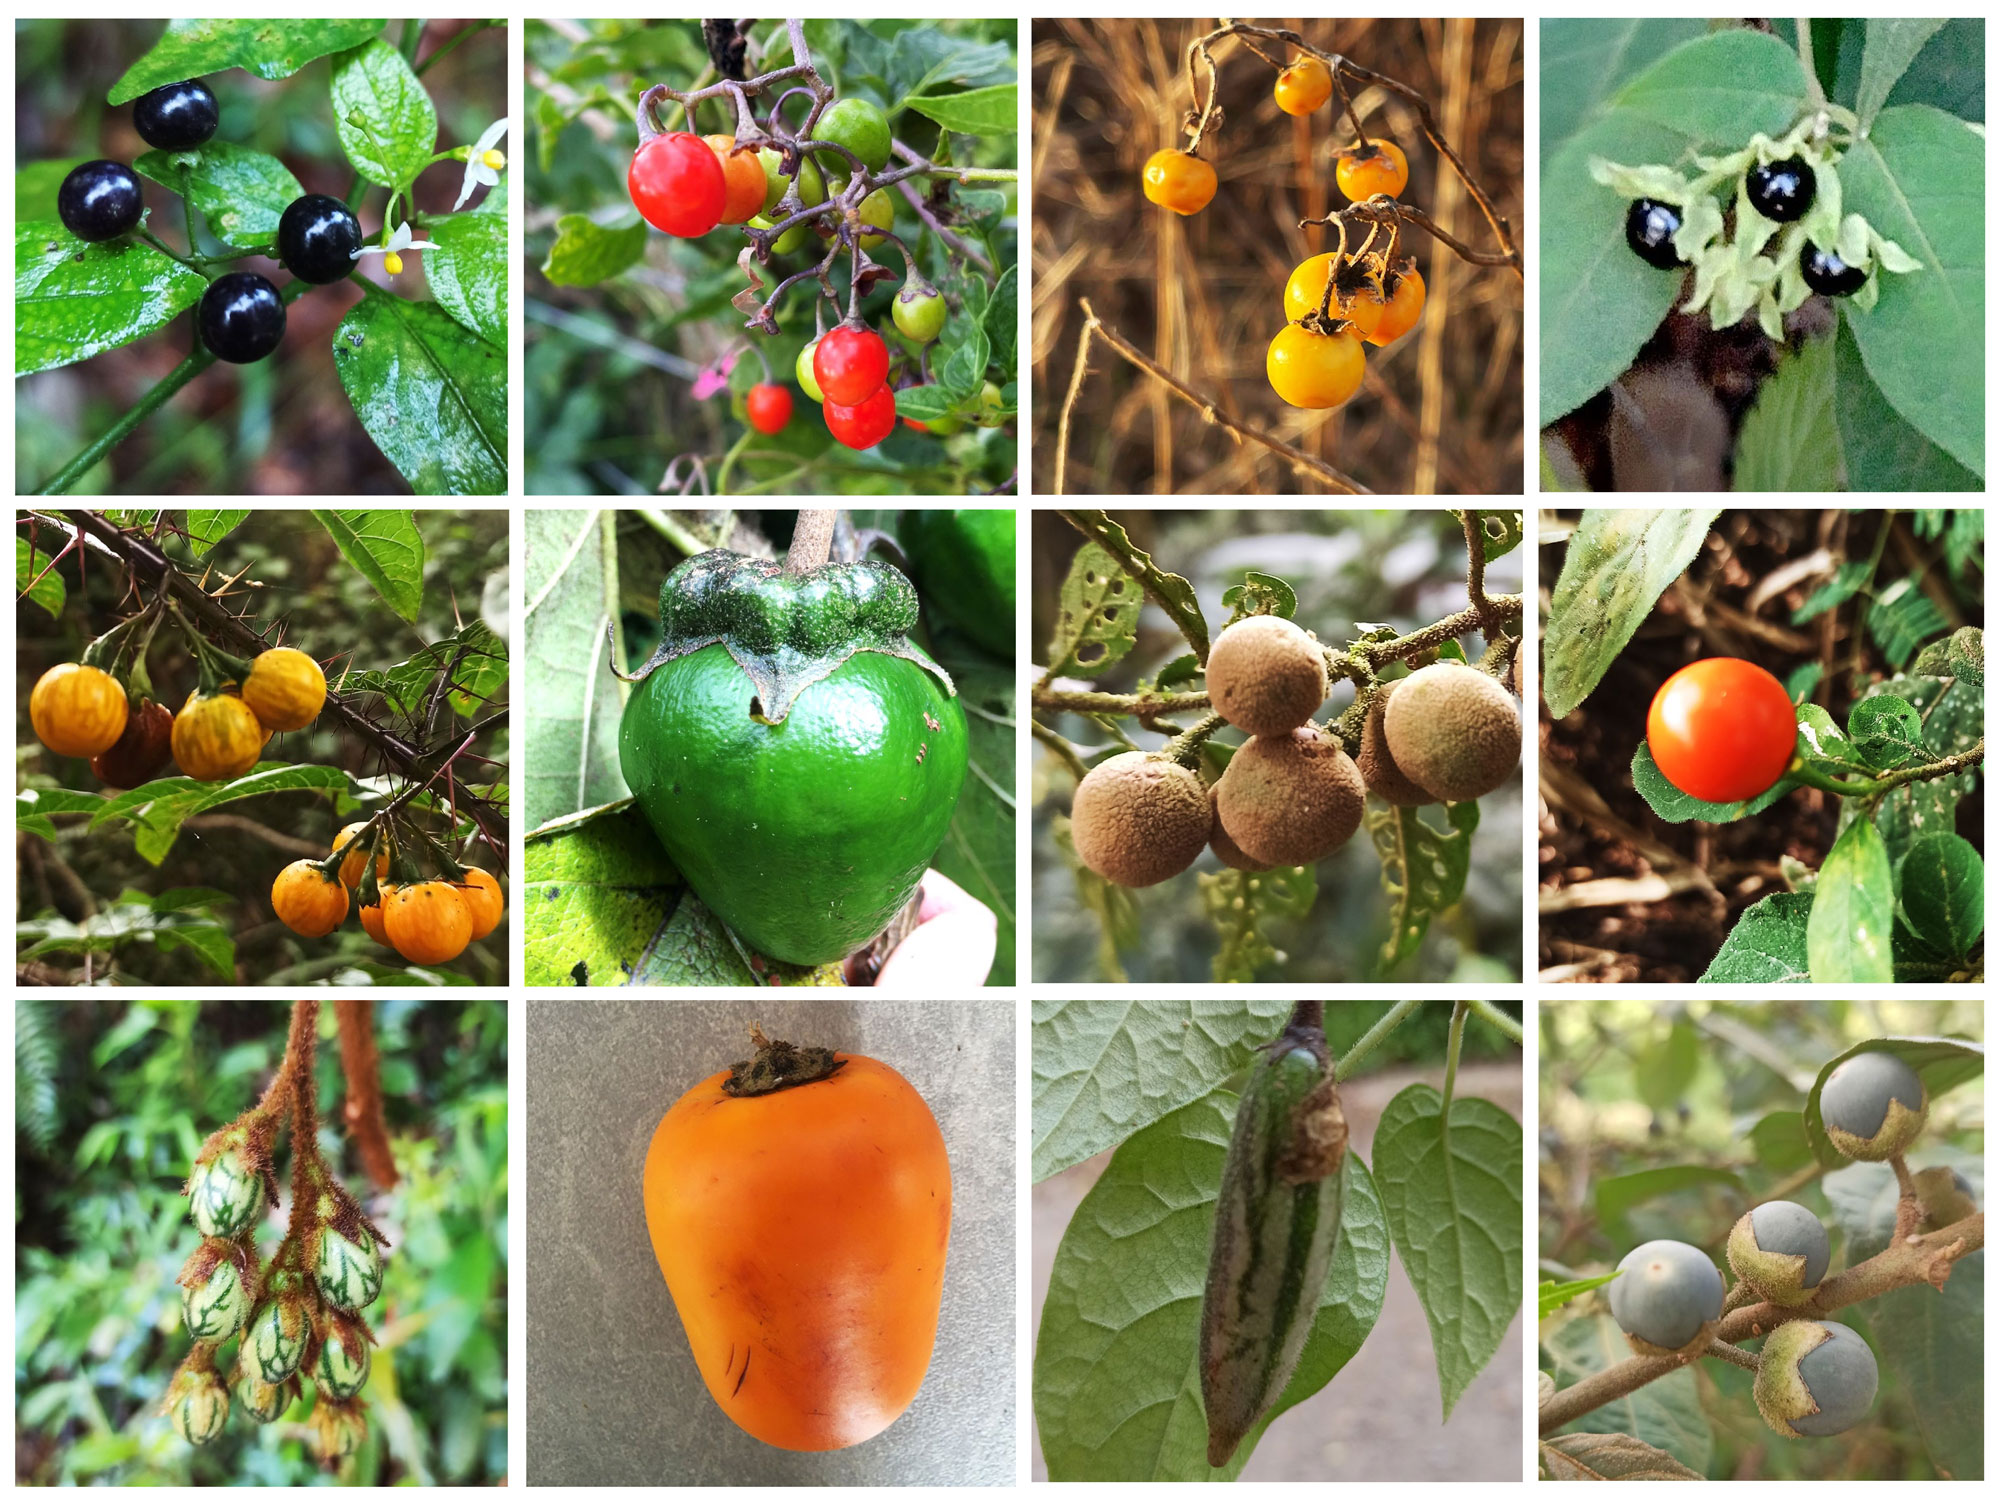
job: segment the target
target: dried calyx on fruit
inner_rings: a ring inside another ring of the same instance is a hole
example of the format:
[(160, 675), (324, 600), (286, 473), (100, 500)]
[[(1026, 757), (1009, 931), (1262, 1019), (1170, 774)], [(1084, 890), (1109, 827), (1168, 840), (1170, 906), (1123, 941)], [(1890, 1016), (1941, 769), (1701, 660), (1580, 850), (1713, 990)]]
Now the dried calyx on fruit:
[(1908, 1064), (1891, 1052), (1877, 1050), (1861, 1052), (1841, 1063), (1820, 1087), (1819, 1104), (1821, 1118), (1833, 1146), (1845, 1156), (1863, 1161), (1885, 1161), (1902, 1153), (1923, 1130), (1928, 1100), (1921, 1079)]
[(1844, 1432), (1862, 1419), (1873, 1405), (1878, 1383), (1877, 1361), (1865, 1340), (1846, 1325), (1801, 1319), (1783, 1324), (1768, 1337), (1758, 1359), (1753, 1391), (1759, 1411), (1773, 1431), (1787, 1437), (1820, 1437)]
[(1809, 1301), (1826, 1273), (1831, 1251), (1826, 1231), (1819, 1218), (1798, 1203), (1775, 1201), (1761, 1204), (1742, 1215), (1730, 1234), (1727, 1249), (1728, 1262), (1738, 1278), (1765, 1300), (1794, 1308)]
[(1273, 866), (1295, 866), (1315, 862), (1343, 846), (1360, 826), (1366, 789), (1360, 772), (1337, 738), (1310, 724), (1277, 736), (1256, 736), (1235, 752), (1219, 782), (1215, 810), (1223, 828), (1245, 855)]
[(1307, 724), (1327, 697), (1329, 682), (1323, 650), (1311, 635), (1289, 619), (1269, 614), (1249, 616), (1227, 627), (1214, 642), (1205, 669), (1211, 706), (1231, 725), (1253, 735), (1278, 735)]
[(1721, 1316), (1724, 1298), (1723, 1279), (1710, 1258), (1694, 1245), (1672, 1240), (1654, 1240), (1638, 1246), (1619, 1262), (1617, 1278), (1609, 1284), (1607, 1295), (1613, 1317), (1641, 1352), (1677, 1351), (1709, 1333), (1709, 1326)]
[(1515, 777), (1520, 761), (1522, 734), (1520, 711), (1505, 689), (1485, 673), (1460, 663), (1440, 661), (1400, 680), (1383, 714), (1384, 742), (1397, 767), (1407, 777), (1444, 801), (1468, 801), (1485, 795)]
[(1211, 837), (1211, 807), (1198, 776), (1170, 758), (1134, 751), (1113, 756), (1088, 772), (1078, 785), (1071, 809), (1071, 833), (1078, 859), (1091, 871), (1117, 884), (1130, 887), (1150, 886), (1190, 868)]

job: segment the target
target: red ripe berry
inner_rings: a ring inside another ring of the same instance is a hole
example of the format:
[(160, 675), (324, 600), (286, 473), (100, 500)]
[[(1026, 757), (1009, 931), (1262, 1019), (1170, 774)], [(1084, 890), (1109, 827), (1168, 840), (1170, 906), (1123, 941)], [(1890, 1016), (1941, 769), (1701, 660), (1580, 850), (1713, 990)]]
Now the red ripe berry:
[(894, 392), (884, 383), (862, 402), (844, 406), (829, 398), (823, 409), (828, 428), (838, 442), (858, 450), (873, 447), (893, 431), (897, 418)]
[(751, 426), (760, 433), (772, 435), (782, 431), (788, 423), (792, 412), (792, 397), (787, 387), (778, 384), (760, 383), (749, 391), (746, 398), (747, 417)]
[[(857, 406), (871, 399), (873, 393), (885, 385), (889, 367), (889, 354), (884, 340), (872, 330), (841, 325), (820, 338), (814, 357), (814, 375), (827, 402), (848, 406)], [(851, 445), (869, 447), (871, 442)]]
[(728, 198), (725, 172), (713, 149), (698, 136), (683, 132), (654, 136), (637, 149), (628, 172), (628, 191), (635, 206), (648, 223), (668, 234), (683, 238), (704, 235), (719, 224)]

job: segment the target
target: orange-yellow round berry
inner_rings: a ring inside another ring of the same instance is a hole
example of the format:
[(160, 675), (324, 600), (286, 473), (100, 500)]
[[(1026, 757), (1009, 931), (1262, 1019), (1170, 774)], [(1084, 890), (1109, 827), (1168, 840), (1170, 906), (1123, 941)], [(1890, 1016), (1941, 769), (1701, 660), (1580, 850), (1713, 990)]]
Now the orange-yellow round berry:
[(1420, 274), (1413, 269), (1402, 273), (1390, 300), (1374, 327), (1364, 331), (1365, 341), (1380, 346), (1387, 346), (1406, 334), (1419, 320), (1425, 303), (1426, 289)]
[(1274, 100), (1283, 112), (1297, 116), (1307, 115), (1326, 104), (1332, 94), (1332, 80), (1327, 66), (1317, 57), (1308, 56), (1281, 70), (1274, 85)]
[(1307, 409), (1326, 409), (1341, 406), (1353, 396), (1361, 385), (1365, 362), (1361, 338), (1349, 328), (1333, 334), (1320, 334), (1297, 324), (1288, 324), (1273, 340), (1267, 352), (1267, 377), (1275, 392), (1290, 405)]
[(1149, 158), (1143, 172), (1144, 193), (1149, 200), (1183, 215), (1199, 212), (1213, 199), (1217, 184), (1216, 172), (1211, 164), (1187, 152), (1172, 148), (1162, 148)]
[(1397, 197), (1407, 185), (1409, 176), (1406, 158), (1402, 150), (1390, 141), (1377, 138), (1366, 149), (1358, 145), (1343, 149), (1336, 158), (1336, 183), (1350, 201), (1359, 202), (1380, 194)]

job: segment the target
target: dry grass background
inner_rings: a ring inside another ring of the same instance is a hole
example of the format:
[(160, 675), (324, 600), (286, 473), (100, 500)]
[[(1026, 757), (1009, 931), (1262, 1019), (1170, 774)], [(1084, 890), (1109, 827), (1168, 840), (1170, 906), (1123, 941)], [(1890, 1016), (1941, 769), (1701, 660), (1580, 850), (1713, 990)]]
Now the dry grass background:
[[(1220, 23), (1193, 20), (1053, 19), (1033, 23), (1033, 474), (1037, 492), (1053, 494), (1060, 409), (1072, 378), (1086, 297), (1100, 318), (1236, 421), (1295, 444), (1376, 493), (1518, 494), (1523, 491), (1522, 282), (1509, 268), (1470, 265), (1421, 230), (1404, 229), (1429, 294), (1418, 329), (1385, 351), (1369, 346), (1366, 382), (1356, 399), (1332, 413), (1296, 410), (1279, 400), (1264, 378), (1265, 348), (1283, 323), (1282, 287), (1294, 266), (1334, 244), (1333, 230), (1295, 226), (1346, 204), (1333, 181), (1331, 151), (1352, 139), (1337, 101), (1305, 118), (1283, 116), (1272, 101), (1273, 70), (1233, 37), (1215, 47), (1223, 121), (1202, 144), (1221, 181), (1213, 203), (1186, 220), (1144, 200), (1140, 171), (1153, 150), (1183, 142), (1182, 122), (1191, 105), (1185, 47)], [(1355, 20), (1271, 21), (1423, 94), (1439, 126), (1524, 247), (1534, 242), (1522, 217), (1522, 23), (1514, 20)], [(1071, 494), (1325, 494), (1326, 486), (1259, 444), (1239, 441), (1168, 387), (1097, 343), (1071, 421), (1066, 487)], [(1365, 126), (1396, 141), (1409, 155), (1411, 179), (1403, 197), (1472, 249), (1496, 250), (1490, 229), (1401, 96), (1372, 86), (1353, 95)]]

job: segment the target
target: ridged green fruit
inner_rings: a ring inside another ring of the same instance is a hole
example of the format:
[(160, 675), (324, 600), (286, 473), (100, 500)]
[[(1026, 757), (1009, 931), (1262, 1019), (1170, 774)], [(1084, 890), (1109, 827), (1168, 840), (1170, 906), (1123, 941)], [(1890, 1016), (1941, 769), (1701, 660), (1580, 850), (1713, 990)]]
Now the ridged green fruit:
[(1521, 756), (1522, 730), (1520, 710), (1503, 687), (1488, 675), (1462, 663), (1441, 661), (1401, 679), (1383, 717), (1384, 740), (1395, 763), (1406, 776), (1445, 802), (1469, 801), (1487, 794), (1516, 776)]
[(279, 1384), (297, 1372), (304, 1358), (308, 1332), (303, 1315), (288, 1299), (268, 1298), (253, 1311), (242, 1351), (256, 1377), (268, 1384)]
[(210, 1442), (225, 1429), (230, 1406), (228, 1389), (211, 1370), (196, 1376), (177, 1376), (169, 1399), (168, 1412), (173, 1427), (184, 1440), (198, 1447)]
[(285, 1386), (268, 1383), (258, 1379), (253, 1371), (244, 1368), (239, 1370), (233, 1386), (233, 1393), (237, 1402), (254, 1421), (265, 1424), (275, 1421), (290, 1404), (291, 1398)]
[(969, 761), (966, 722), (948, 675), (906, 637), (918, 618), (916, 594), (902, 574), (882, 563), (829, 564), (791, 575), (776, 563), (710, 551), (682, 563), (661, 585), (662, 645), (623, 711), (619, 751), (625, 780), (669, 856), (702, 901), (758, 952), (787, 963), (817, 965), (842, 959), (881, 933), (911, 897), (948, 829)]
[(1277, 1400), (1296, 1368), (1317, 1312), (1339, 1236), (1346, 1129), (1322, 1036), (1290, 1028), (1256, 1058), (1240, 1100), (1219, 1193), (1200, 1323), (1199, 1372), (1209, 1435), (1208, 1460), (1216, 1468), (1228, 1463), (1244, 1437)]

